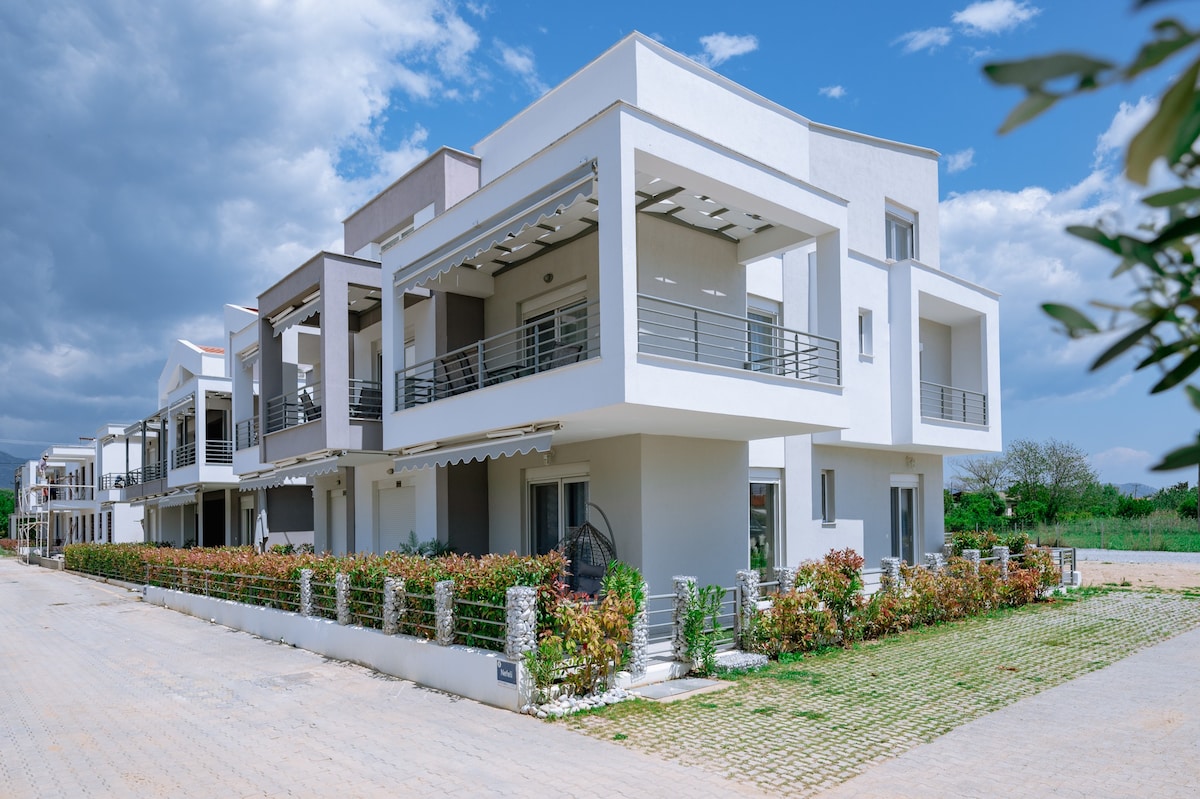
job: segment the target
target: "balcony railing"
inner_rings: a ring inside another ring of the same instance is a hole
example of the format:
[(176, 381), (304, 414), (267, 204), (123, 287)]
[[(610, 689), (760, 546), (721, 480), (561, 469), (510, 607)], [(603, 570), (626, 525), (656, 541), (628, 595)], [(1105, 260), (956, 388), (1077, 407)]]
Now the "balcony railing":
[(259, 445), (259, 425), (257, 416), (240, 421), (235, 424), (235, 442), (238, 451)]
[(128, 482), (128, 475), (124, 472), (119, 473), (111, 473), (102, 475), (100, 481), (100, 490), (105, 491), (123, 488)]
[(600, 347), (598, 302), (575, 304), (546, 314), (513, 329), (411, 366), (395, 373), (396, 411), (553, 369), (600, 356)]
[(204, 448), (205, 450), (205, 463), (210, 464), (231, 464), (233, 457), (233, 442), (229, 440), (206, 440)]
[(323, 401), (320, 383), (315, 383), (267, 400), (266, 417), (266, 430), (268, 434), (317, 420), (321, 418)]
[(177, 447), (172, 452), (172, 469), (177, 469), (196, 464), (196, 446), (194, 441), (190, 443)]
[(684, 304), (645, 295), (638, 295), (639, 352), (752, 371), (832, 385), (841, 385), (840, 342), (835, 339), (790, 329), (763, 321)]
[(354, 379), (349, 380), (349, 414), (351, 419), (364, 420), (381, 420), (383, 399), (382, 392), (382, 382)]
[(93, 488), (89, 485), (51, 484), (46, 487), (46, 498), (50, 501), (89, 501), (93, 499)]
[(920, 404), (922, 417), (978, 425), (988, 425), (987, 397), (984, 393), (922, 381), (920, 385)]
[(155, 462), (140, 468), (130, 470), (127, 474), (126, 485), (129, 486), (150, 482), (161, 479), (164, 471), (161, 463)]

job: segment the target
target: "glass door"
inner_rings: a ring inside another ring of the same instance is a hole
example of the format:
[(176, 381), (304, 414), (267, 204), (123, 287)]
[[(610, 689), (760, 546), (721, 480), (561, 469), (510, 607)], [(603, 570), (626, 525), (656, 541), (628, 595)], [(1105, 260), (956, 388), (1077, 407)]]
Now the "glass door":
[(900, 558), (910, 565), (915, 564), (917, 488), (905, 486), (892, 486), (891, 494), (892, 556)]
[(575, 531), (587, 518), (588, 482), (586, 476), (534, 482), (529, 484), (529, 522), (531, 549), (535, 555), (546, 554), (559, 546), (563, 539)]
[(775, 565), (776, 557), (777, 506), (776, 501), (778, 484), (762, 482), (751, 482), (749, 488), (749, 567), (764, 573)]

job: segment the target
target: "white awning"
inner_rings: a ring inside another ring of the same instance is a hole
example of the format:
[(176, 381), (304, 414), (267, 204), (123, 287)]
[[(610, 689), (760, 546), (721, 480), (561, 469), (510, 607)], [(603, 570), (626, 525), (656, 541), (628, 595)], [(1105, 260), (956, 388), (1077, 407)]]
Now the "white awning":
[(442, 466), (473, 461), (483, 461), (488, 458), (506, 457), (533, 452), (546, 452), (550, 449), (553, 430), (546, 430), (536, 433), (495, 440), (487, 440), (461, 445), (435, 449), (394, 459), (395, 472)]
[(318, 296), (273, 322), (272, 323), (274, 336), (279, 336), (287, 329), (303, 322), (321, 312), (323, 305), (323, 297)]
[(190, 504), (195, 504), (196, 489), (186, 489), (181, 491), (159, 498), (157, 503), (158, 507), (169, 507), (180, 506)]
[(332, 474), (339, 470), (338, 457), (330, 457), (320, 460), (304, 462), (281, 468), (267, 474), (251, 478), (242, 479), (239, 483), (239, 491), (252, 491), (264, 488), (271, 488), (281, 486), (311, 477)]
[(595, 162), (589, 162), (560, 179), (498, 213), (419, 259), (396, 275), (395, 286), (398, 294), (425, 283), (496, 248), (507, 254), (512, 250), (534, 244), (535, 239), (547, 239), (546, 243), (552, 243), (560, 226), (553, 223), (553, 217), (583, 200), (591, 199), (595, 189)]

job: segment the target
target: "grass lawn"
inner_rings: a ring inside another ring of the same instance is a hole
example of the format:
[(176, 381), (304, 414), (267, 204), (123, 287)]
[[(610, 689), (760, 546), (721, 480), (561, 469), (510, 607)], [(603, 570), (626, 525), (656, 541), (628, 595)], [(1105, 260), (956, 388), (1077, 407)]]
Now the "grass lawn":
[(1067, 599), (920, 630), (842, 650), (820, 652), (789, 663), (773, 663), (760, 672), (733, 676), (731, 688), (671, 703), (630, 701), (561, 722), (597, 737), (755, 785), (770, 795), (809, 796), (984, 714), (1096, 669), (1200, 624), (1200, 596), (1180, 593), (1085, 589)]
[(1175, 515), (1155, 514), (1141, 519), (1112, 518), (1076, 520), (1051, 526), (1043, 525), (1030, 533), (1031, 541), (1045, 545), (1104, 549), (1200, 552), (1200, 533), (1194, 520), (1181, 520)]

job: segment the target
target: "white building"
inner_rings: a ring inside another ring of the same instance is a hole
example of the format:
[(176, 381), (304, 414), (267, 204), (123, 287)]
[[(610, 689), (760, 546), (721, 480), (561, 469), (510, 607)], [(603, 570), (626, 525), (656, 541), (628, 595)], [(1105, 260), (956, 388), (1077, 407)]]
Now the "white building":
[[(911, 561), (942, 546), (942, 456), (1000, 450), (997, 295), (939, 270), (937, 153), (812, 123), (639, 34), (632, 34), (478, 143), (471, 154), (442, 148), (345, 221), (345, 255), (322, 254), (300, 270), (371, 272), (381, 260), (382, 316), (355, 320), (350, 296), (334, 296), (338, 317), (327, 321), (328, 291), (308, 277), (260, 301), (260, 348), (286, 328), (320, 315), (322, 374), (314, 376), (316, 354), (290, 367), (269, 389), (284, 399), (317, 383), (339, 420), (303, 446), (277, 447), (264, 435), (264, 462), (294, 461), (314, 483), (316, 548), (379, 550), (410, 532), (447, 541), (463, 552), (548, 550), (601, 507), (612, 525), (618, 557), (642, 568), (654, 590), (665, 590), (674, 573), (725, 584), (737, 568), (788, 564), (850, 546), (872, 561), (894, 553)], [(354, 379), (382, 384), (381, 440), (372, 417), (355, 439), (333, 437), (354, 397)], [(329, 325), (353, 334), (328, 341)]]

